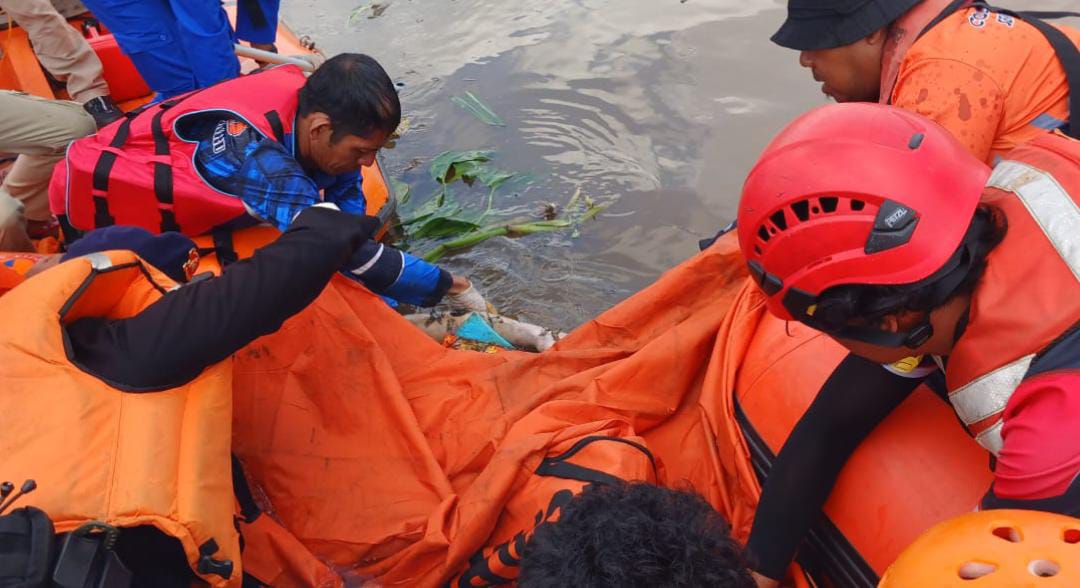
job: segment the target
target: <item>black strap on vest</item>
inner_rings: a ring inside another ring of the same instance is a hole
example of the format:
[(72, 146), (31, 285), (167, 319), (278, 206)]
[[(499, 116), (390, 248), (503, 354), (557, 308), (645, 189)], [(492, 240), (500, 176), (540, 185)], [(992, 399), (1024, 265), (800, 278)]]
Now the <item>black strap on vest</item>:
[[(1029, 12), (1023, 12), (1015, 14), (1008, 11), (998, 10), (1007, 14), (1018, 16), (1041, 32), (1054, 50), (1065, 72), (1069, 91), (1069, 125), (1060, 130), (1074, 139), (1080, 139), (1080, 49), (1061, 31)], [(1080, 16), (1080, 13), (1060, 13), (1065, 16)]]
[[(160, 227), (161, 232), (179, 231), (173, 208), (173, 172), (171, 163), (160, 161), (154, 161), (154, 192), (159, 204), (159, 211), (161, 216)], [(153, 117), (151, 123), (151, 130), (156, 156), (168, 157), (170, 153), (168, 142), (161, 124), (161, 119), (167, 110), (164, 105)]]
[[(125, 118), (108, 146), (115, 149), (122, 149), (129, 138), (131, 125), (134, 120), (155, 110), (151, 123), (151, 130), (155, 146), (155, 156), (169, 156), (170, 150), (161, 123), (161, 118), (165, 111), (202, 91), (200, 90), (161, 103), (145, 105), (125, 114)], [(108, 198), (109, 179), (118, 156), (115, 151), (105, 150), (99, 156), (92, 175), (92, 196), (95, 208), (94, 221), (94, 229), (115, 224), (115, 218), (110, 214)], [(171, 164), (155, 161), (154, 172), (154, 191), (159, 202), (162, 216), (161, 231), (178, 231), (179, 227), (172, 209), (173, 195), (173, 177)]]
[(283, 144), (285, 135), (282, 121), (278, 112), (272, 110), (265, 113), (264, 116), (269, 124), (274, 135), (278, 142)]
[(923, 29), (917, 38), (920, 38), (937, 25), (958, 10), (969, 7), (976, 7), (1018, 18), (1033, 26), (1047, 39), (1064, 69), (1069, 90), (1069, 125), (1059, 130), (1072, 137), (1080, 140), (1080, 124), (1071, 124), (1073, 119), (1080, 119), (1080, 50), (1064, 33), (1042, 20), (1069, 17), (1080, 17), (1080, 12), (1060, 11), (1024, 11), (1018, 12), (992, 6), (980, 0), (954, 0)]
[[(92, 176), (92, 196), (94, 207), (94, 227), (103, 227), (115, 224), (115, 219), (110, 213), (107, 195), (109, 184), (109, 179), (113, 167), (118, 156), (114, 151), (103, 151), (95, 165)], [(108, 147), (119, 149), (124, 146), (130, 134), (130, 125), (135, 117), (127, 117), (120, 125)]]
[(246, 523), (252, 523), (263, 513), (255, 501), (244, 471), (242, 464), (236, 455), (232, 454), (231, 458), (232, 468), (232, 476), (234, 493), (240, 508), (240, 513)]
[(0, 517), (0, 578), (5, 586), (50, 586), (52, 567), (55, 560), (55, 534), (52, 522), (45, 512), (30, 506), (12, 510)]
[(224, 268), (231, 264), (236, 262), (239, 258), (235, 250), (233, 243), (233, 235), (232, 230), (219, 227), (211, 230), (211, 235), (213, 242), (213, 251), (221, 267)]
[(972, 0), (954, 0), (940, 13), (931, 20), (928, 24), (919, 34), (916, 38), (916, 41), (955, 12), (967, 6)]

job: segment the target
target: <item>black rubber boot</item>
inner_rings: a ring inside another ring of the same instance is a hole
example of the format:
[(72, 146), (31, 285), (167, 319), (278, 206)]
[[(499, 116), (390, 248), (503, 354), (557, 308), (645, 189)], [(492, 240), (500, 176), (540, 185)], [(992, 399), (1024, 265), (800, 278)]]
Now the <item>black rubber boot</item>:
[(96, 125), (99, 129), (117, 120), (123, 116), (123, 113), (110, 96), (100, 96), (87, 101), (83, 106), (86, 111), (94, 118)]

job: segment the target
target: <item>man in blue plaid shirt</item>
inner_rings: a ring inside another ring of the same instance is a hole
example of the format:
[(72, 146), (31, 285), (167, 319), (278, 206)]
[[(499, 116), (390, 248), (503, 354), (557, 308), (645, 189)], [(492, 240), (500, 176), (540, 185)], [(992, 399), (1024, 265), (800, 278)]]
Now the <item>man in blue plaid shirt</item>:
[[(328, 61), (310, 78), (301, 93), (301, 103), (292, 132), (285, 134), (281, 143), (223, 109), (186, 117), (179, 123), (178, 134), (198, 143), (195, 159), (196, 169), (206, 182), (219, 191), (240, 197), (251, 216), (284, 231), (301, 210), (322, 202), (331, 203), (344, 212), (362, 216), (367, 212), (359, 166), (369, 166), (400, 120), (400, 107), (396, 91), (384, 70), (370, 57), (345, 53)], [(347, 274), (376, 292), (402, 302), (423, 306), (432, 306), (448, 294), (451, 305), (466, 310), (483, 311), (487, 305), (468, 281), (411, 255), (372, 241), (361, 248), (351, 261)]]

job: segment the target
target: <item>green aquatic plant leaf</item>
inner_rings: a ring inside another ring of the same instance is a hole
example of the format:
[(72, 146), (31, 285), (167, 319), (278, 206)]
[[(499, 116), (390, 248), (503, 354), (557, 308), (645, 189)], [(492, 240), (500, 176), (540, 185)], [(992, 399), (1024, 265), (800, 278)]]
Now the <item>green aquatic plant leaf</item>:
[(476, 150), (470, 151), (446, 151), (433, 158), (430, 168), (430, 175), (437, 182), (441, 184), (448, 184), (459, 178), (462, 171), (468, 171), (474, 169), (477, 164), (489, 161), (493, 155), (492, 151)]
[(452, 96), (451, 101), (458, 106), (468, 112), (481, 121), (488, 125), (493, 126), (506, 127), (505, 122), (474, 94), (470, 91), (466, 91), (465, 96)]
[[(424, 260), (434, 263), (451, 253), (474, 246), (492, 238), (501, 236), (516, 237), (538, 233), (568, 230), (572, 230), (571, 238), (580, 237), (581, 228), (584, 223), (594, 218), (609, 205), (594, 202), (590, 197), (584, 196), (585, 205), (581, 207), (577, 206), (582, 197), (579, 188), (564, 208), (564, 214), (562, 218), (528, 221), (511, 221), (483, 227), (479, 227), (453, 239), (439, 244), (421, 256)], [(575, 214), (570, 208), (583, 208), (580, 214)]]
[(391, 190), (395, 197), (399, 205), (404, 205), (409, 202), (411, 195), (411, 185), (395, 178), (388, 178)]
[(468, 233), (480, 228), (480, 225), (465, 219), (451, 216), (433, 216), (424, 221), (417, 230), (410, 233), (411, 237), (416, 239), (429, 238), (435, 238), (457, 236)]
[(498, 189), (502, 184), (516, 176), (515, 173), (484, 165), (477, 167), (475, 171), (475, 178), (483, 184), (493, 190)]

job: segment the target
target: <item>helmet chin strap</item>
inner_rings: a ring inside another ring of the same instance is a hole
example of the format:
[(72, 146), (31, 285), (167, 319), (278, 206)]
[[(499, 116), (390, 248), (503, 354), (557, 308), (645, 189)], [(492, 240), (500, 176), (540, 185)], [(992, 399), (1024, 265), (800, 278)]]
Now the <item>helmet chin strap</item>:
[(930, 314), (927, 313), (923, 321), (910, 330), (901, 332), (892, 332), (868, 327), (852, 326), (847, 326), (837, 329), (825, 331), (828, 335), (841, 339), (847, 339), (884, 347), (906, 347), (914, 350), (919, 348), (932, 338), (934, 330), (930, 320)]
[(934, 329), (929, 318), (933, 310), (946, 303), (960, 284), (967, 276), (973, 257), (973, 245), (965, 241), (943, 267), (924, 281), (932, 284), (933, 291), (929, 298), (931, 310), (927, 311), (922, 321), (908, 331), (894, 332), (863, 326), (848, 325), (835, 329), (824, 329), (811, 323), (807, 324), (836, 338), (853, 340), (884, 347), (906, 347), (910, 349), (916, 349), (926, 344), (934, 336)]

